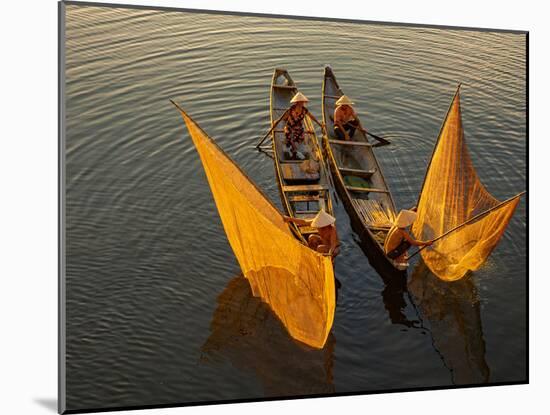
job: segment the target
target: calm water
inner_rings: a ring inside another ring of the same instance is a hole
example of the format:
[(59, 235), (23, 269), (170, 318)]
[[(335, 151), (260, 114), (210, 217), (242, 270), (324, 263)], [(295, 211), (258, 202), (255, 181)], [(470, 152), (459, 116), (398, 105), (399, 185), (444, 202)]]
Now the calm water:
[(342, 285), (332, 333), (324, 350), (314, 351), (292, 341), (266, 306), (252, 296), (228, 245), (200, 164), (180, 117), (167, 99), (177, 100), (280, 206), (271, 160), (250, 148), (269, 126), (268, 93), (273, 67), (286, 67), (310, 101), (310, 108), (319, 118), (323, 65), (330, 62), (344, 91), (353, 97), (365, 124), (372, 132), (389, 137), (394, 144), (376, 150), (399, 209), (414, 205), (439, 128), (458, 82), (462, 82), (463, 121), (473, 160), (484, 183), (497, 198), (504, 199), (526, 188), (525, 43), (524, 35), (186, 13), (68, 6), (66, 36), (66, 111), (67, 371), (68, 409), (265, 397), (524, 380), (526, 376), (526, 202), (522, 200), (501, 242), (484, 267), (470, 277), (453, 284), (439, 282), (419, 265), (409, 271), (409, 289), (384, 283), (360, 249), (342, 205), (338, 201), (336, 211), (343, 248), (335, 267)]

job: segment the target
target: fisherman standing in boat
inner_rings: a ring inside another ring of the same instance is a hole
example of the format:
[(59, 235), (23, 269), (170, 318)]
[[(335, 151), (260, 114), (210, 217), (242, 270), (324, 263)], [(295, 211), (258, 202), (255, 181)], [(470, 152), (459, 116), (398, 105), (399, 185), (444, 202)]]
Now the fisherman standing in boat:
[(293, 159), (300, 159), (302, 160), (306, 158), (302, 152), (298, 150), (298, 146), (304, 142), (305, 138), (305, 134), (303, 121), (306, 115), (324, 130), (324, 125), (317, 120), (305, 106), (305, 104), (309, 101), (307, 97), (300, 92), (297, 92), (291, 101), (292, 105), (283, 115), (279, 121), (286, 120), (286, 124), (284, 128), (285, 140), (285, 144), (290, 150), (292, 160)]
[(357, 128), (364, 133), (368, 133), (365, 129), (361, 127), (359, 120), (355, 111), (352, 106), (354, 104), (346, 95), (342, 95), (336, 102), (336, 107), (334, 113), (334, 135), (341, 140), (345, 140), (350, 141), (353, 137)]
[(409, 233), (406, 228), (414, 223), (417, 216), (416, 212), (412, 210), (401, 210), (397, 217), (393, 227), (389, 231), (384, 244), (384, 251), (388, 257), (398, 264), (404, 264), (407, 260), (407, 251), (412, 245), (419, 246), (428, 246), (432, 245), (433, 241), (420, 241), (413, 238)]
[(333, 260), (340, 252), (340, 241), (339, 241), (335, 224), (335, 218), (323, 210), (322, 210), (311, 220), (301, 219), (284, 216), (284, 221), (288, 223), (293, 223), (299, 226), (310, 226), (317, 229), (318, 233), (316, 234), (311, 234), (308, 238), (308, 246), (312, 249), (320, 253), (326, 254), (331, 256)]

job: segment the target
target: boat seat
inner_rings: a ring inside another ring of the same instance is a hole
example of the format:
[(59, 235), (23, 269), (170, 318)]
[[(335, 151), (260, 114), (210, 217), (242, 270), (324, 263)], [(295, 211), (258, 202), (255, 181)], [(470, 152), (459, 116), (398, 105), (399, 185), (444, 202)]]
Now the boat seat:
[(369, 188), (362, 187), (346, 186), (346, 189), (352, 192), (364, 192), (368, 193), (372, 192), (377, 193), (389, 193), (389, 191), (381, 189)]
[(290, 195), (287, 199), (291, 202), (304, 202), (319, 201), (320, 198), (318, 194), (308, 194), (304, 195)]
[(363, 178), (368, 179), (375, 173), (376, 173), (376, 169), (370, 170), (354, 169), (350, 168), (338, 167), (339, 171), (343, 175), (355, 176)]
[(319, 181), (320, 177), (320, 165), (317, 170), (311, 170), (308, 166), (308, 160), (297, 162), (281, 162), (280, 165), (283, 178), (286, 181), (298, 181), (296, 180), (305, 181)]
[(282, 188), (283, 192), (317, 192), (324, 191), (328, 190), (328, 186), (324, 185), (316, 184), (305, 184), (301, 185), (283, 185)]

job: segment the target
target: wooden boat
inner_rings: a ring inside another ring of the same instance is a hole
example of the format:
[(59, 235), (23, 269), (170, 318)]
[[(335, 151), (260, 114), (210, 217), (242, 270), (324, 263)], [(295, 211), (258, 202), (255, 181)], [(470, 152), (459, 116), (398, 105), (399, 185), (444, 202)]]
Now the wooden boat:
[(339, 86), (331, 68), (325, 67), (322, 94), (322, 114), (328, 136), (323, 135), (323, 146), (336, 188), (351, 220), (352, 226), (366, 246), (365, 251), (371, 261), (380, 262), (379, 266), (389, 271), (403, 271), (407, 269), (408, 263), (398, 264), (384, 254), (383, 243), (396, 217), (396, 211), (393, 199), (373, 150), (366, 134), (357, 129), (351, 141), (340, 140), (333, 135), (335, 102), (344, 94)]
[[(272, 140), (273, 156), (278, 184), (283, 207), (287, 215), (293, 217), (301, 219), (311, 219), (322, 209), (333, 216), (333, 208), (330, 196), (329, 173), (325, 165), (321, 148), (311, 120), (306, 116), (303, 123), (306, 136), (302, 148), (302, 152), (305, 156), (305, 160), (294, 160), (285, 149), (284, 121), (280, 122), (272, 132)], [(299, 90), (287, 71), (283, 69), (275, 69), (272, 79), (270, 97), (270, 105), (271, 127), (278, 120), (291, 105), (290, 101)], [(306, 226), (293, 226), (293, 230), (298, 238), (305, 242), (310, 234), (317, 233), (316, 229)]]

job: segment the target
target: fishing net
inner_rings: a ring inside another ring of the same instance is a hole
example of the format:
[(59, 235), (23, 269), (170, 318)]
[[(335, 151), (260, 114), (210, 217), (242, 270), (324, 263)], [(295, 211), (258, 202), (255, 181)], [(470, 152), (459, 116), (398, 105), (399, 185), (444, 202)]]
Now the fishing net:
[(456, 280), (462, 277), (470, 270), (476, 270), (481, 266), (500, 240), (509, 222), (520, 199), (520, 195), (501, 203), (488, 192), (480, 181), (471, 160), (465, 143), (461, 116), (459, 92), (457, 91), (441, 130), (426, 176), (418, 204), (418, 216), (412, 229), (417, 238), (424, 240), (434, 239), (464, 223), (469, 222), (422, 251), (423, 260), (433, 273), (443, 280)]
[(249, 281), (253, 294), (266, 302), (281, 321), (292, 337), (315, 348), (322, 348), (325, 343), (333, 322), (335, 303), (335, 292), (332, 260), (310, 249), (298, 241), (292, 233), (279, 212), (238, 167), (202, 130), (191, 118), (181, 111), (182, 115), (199, 154), (225, 231), (231, 247), (245, 276)]

